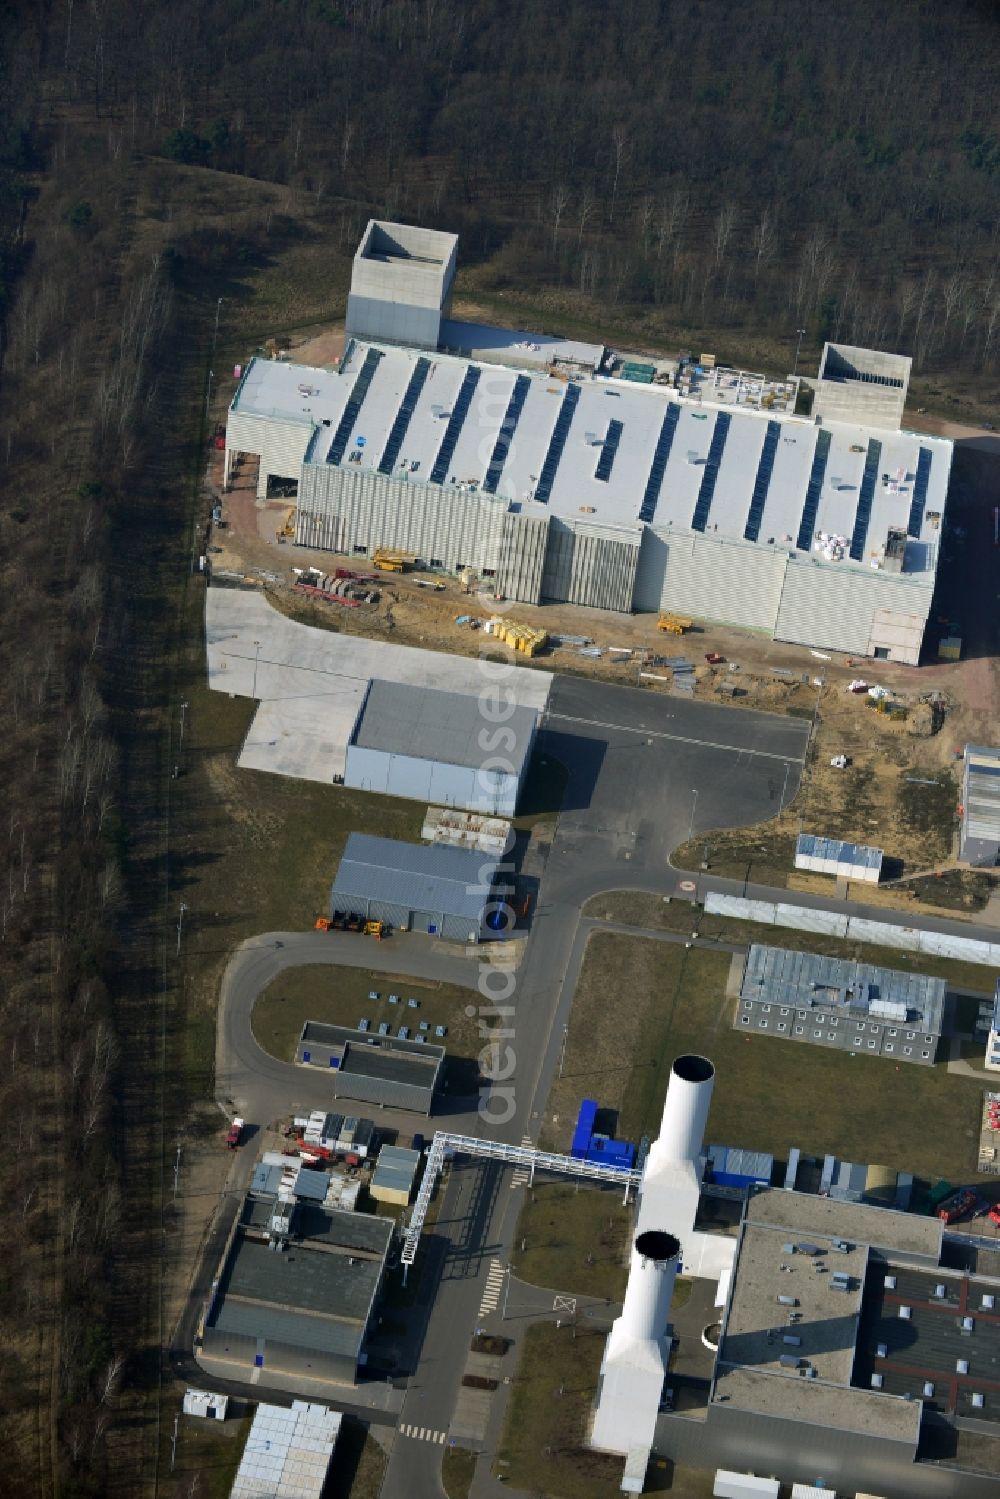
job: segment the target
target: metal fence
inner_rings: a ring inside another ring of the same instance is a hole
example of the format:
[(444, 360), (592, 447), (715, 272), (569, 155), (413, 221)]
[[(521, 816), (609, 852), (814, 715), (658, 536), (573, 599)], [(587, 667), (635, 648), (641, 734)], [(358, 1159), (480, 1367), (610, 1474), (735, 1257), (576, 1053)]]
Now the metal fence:
[(876, 945), (996, 967), (1000, 966), (1000, 944), (859, 917), (848, 916), (790, 904), (766, 902), (713, 893), (706, 896), (705, 913), (771, 925), (819, 933)]

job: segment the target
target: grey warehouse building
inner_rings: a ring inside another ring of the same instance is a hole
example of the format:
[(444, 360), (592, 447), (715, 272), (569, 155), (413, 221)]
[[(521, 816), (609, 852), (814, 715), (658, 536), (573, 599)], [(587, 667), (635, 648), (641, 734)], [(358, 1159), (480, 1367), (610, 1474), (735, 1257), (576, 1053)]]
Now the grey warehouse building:
[(749, 948), (733, 1028), (868, 1055), (888, 1056), (896, 1061), (932, 1065), (943, 1029), (946, 981), (826, 956), (755, 944)]
[(968, 744), (964, 751), (960, 858), (977, 867), (993, 867), (1000, 863), (1000, 749)]
[(513, 818), (537, 730), (537, 716), (531, 708), (515, 707), (501, 720), (485, 717), (479, 697), (375, 680), (370, 683), (347, 747), (344, 783), (349, 787), (463, 809), (494, 817)]
[(431, 303), (446, 297), (448, 253), (443, 245), (429, 254), (431, 288), (397, 303), (395, 278), (421, 257), (371, 254), (364, 245), (405, 235), (400, 226), (376, 225), (365, 232), (351, 293), (350, 340), (336, 371), (253, 359), (231, 402), (226, 435), (226, 483), (237, 454), (259, 457), (258, 495), (278, 476), (298, 483), (297, 543), (369, 560), (378, 547), (401, 549), (432, 570), (477, 573), (496, 595), (529, 603), (559, 601), (620, 612), (671, 610), (768, 634), (783, 641), (917, 664), (934, 589), (953, 451), (951, 441), (901, 429), (910, 362), (899, 356), (827, 344), (809, 419), (775, 405), (761, 378), (733, 373), (737, 400), (721, 385), (693, 391), (667, 372), (649, 385), (617, 377), (603, 347), (593, 352), (512, 333), (439, 323)]
[(336, 1097), (430, 1114), (445, 1057), (445, 1048), (419, 1040), (387, 1035), (373, 1035), (367, 1031), (308, 1021), (304, 1024), (294, 1057), (298, 1064), (330, 1070)]
[(383, 1278), (393, 1227), (390, 1222), (366, 1214), (323, 1208), (310, 1201), (283, 1203), (270, 1194), (250, 1193), (243, 1204), (216, 1292), (210, 1302), (196, 1356), (205, 1369), (223, 1378), (249, 1380), (254, 1377), (294, 1390), (304, 1380), (353, 1384), (365, 1359), (364, 1344)]
[[(473, 851), (436, 845), (415, 845), (353, 832), (349, 837), (331, 892), (331, 911), (385, 921), (399, 931), (419, 930), (460, 942), (476, 942), (499, 934), (504, 901), (493, 893), (499, 869), (499, 860)], [(501, 920), (498, 930), (489, 924)]]

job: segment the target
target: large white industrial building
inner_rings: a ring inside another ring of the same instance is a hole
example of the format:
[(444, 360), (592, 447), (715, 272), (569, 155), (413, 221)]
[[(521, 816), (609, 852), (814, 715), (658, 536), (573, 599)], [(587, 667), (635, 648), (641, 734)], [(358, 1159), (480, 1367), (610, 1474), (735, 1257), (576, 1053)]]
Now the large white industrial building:
[[(668, 609), (765, 633), (781, 640), (917, 664), (934, 588), (952, 457), (952, 442), (900, 429), (911, 363), (905, 358), (842, 346), (825, 346), (810, 417), (790, 415), (795, 388), (732, 372), (690, 383), (663, 367), (652, 384), (633, 383), (604, 348), (447, 321), (455, 243), (437, 235), (427, 256), (371, 254), (370, 245), (419, 245), (419, 230), (371, 224), (356, 258), (345, 355), (335, 371), (257, 359), (246, 368), (231, 405), (226, 436), (226, 481), (239, 454), (259, 457), (258, 496), (277, 478), (298, 482), (297, 542), (368, 559), (380, 547), (404, 550), (429, 569), (475, 572), (500, 596), (533, 604), (558, 600), (620, 612)], [(421, 285), (411, 309), (404, 290), (414, 276)]]

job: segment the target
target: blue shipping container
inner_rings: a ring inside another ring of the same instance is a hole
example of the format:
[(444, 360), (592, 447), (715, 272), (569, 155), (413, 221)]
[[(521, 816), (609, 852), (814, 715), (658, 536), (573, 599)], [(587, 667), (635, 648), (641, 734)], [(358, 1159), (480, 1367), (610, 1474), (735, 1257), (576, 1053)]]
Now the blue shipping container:
[(598, 1107), (597, 1101), (586, 1099), (581, 1102), (570, 1151), (572, 1158), (585, 1159), (590, 1146)]

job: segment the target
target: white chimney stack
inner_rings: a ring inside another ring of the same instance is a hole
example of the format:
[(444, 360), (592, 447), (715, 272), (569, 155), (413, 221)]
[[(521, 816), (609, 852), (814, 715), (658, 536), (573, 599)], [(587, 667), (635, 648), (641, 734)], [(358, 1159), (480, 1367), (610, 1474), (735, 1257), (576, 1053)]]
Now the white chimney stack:
[(660, 1135), (650, 1148), (650, 1161), (696, 1161), (701, 1155), (714, 1084), (715, 1068), (710, 1060), (697, 1054), (685, 1054), (674, 1059), (663, 1111)]
[(629, 1277), (620, 1322), (619, 1342), (657, 1342), (665, 1337), (681, 1245), (675, 1237), (665, 1232), (651, 1230), (639, 1234), (632, 1248)]

